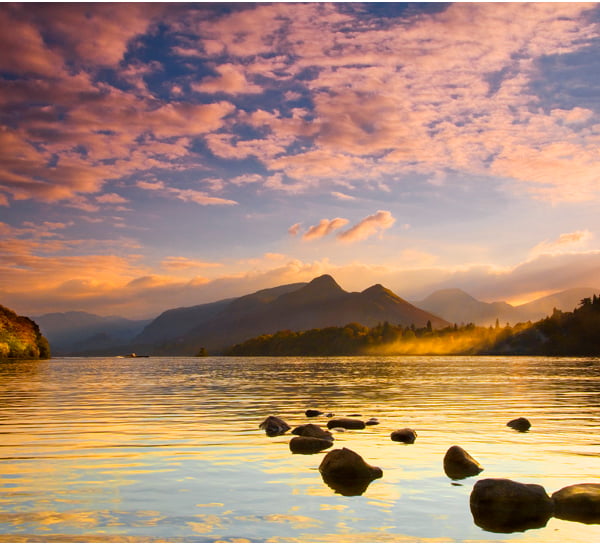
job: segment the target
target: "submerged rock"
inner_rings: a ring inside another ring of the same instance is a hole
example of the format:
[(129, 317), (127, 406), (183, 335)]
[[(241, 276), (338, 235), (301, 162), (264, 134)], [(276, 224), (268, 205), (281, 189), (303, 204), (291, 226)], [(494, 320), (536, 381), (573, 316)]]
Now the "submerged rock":
[(301, 436), (310, 437), (320, 438), (329, 440), (333, 442), (333, 437), (330, 431), (326, 430), (315, 424), (310, 423), (308, 424), (302, 425), (295, 428), (291, 431), (292, 434)]
[(321, 411), (313, 409), (308, 409), (305, 411), (305, 415), (308, 417), (314, 417), (319, 416), (323, 414)]
[(327, 426), (330, 429), (334, 428), (355, 429), (365, 429), (365, 421), (348, 418), (337, 418), (328, 421)]
[(315, 454), (333, 446), (333, 440), (329, 440), (322, 438), (306, 436), (298, 436), (291, 439), (289, 445), (290, 450), (294, 453), (303, 454)]
[(600, 523), (600, 484), (590, 483), (584, 483), (567, 486), (552, 494), (552, 498), (554, 502), (554, 513), (556, 517), (565, 520), (580, 522), (588, 524), (596, 524)]
[(379, 420), (376, 418), (373, 417), (371, 418), (365, 422), (365, 425), (368, 426), (378, 425), (379, 424)]
[(525, 484), (507, 479), (490, 479), (478, 480), (470, 494), (470, 507), (475, 523), (484, 530), (500, 533), (508, 533), (524, 531), (528, 529), (541, 528), (545, 526), (552, 515), (554, 507), (553, 502), (542, 486), (535, 484)]
[(371, 482), (376, 479), (382, 477), (383, 473), (380, 468), (369, 464), (357, 453), (345, 447), (331, 451), (324, 458), (319, 466), (319, 470), (325, 483), (338, 493), (348, 496), (361, 495), (368, 487)]
[(259, 426), (260, 429), (264, 429), (267, 435), (270, 437), (278, 436), (283, 434), (291, 428), (285, 421), (278, 417), (274, 416), (268, 416)]
[(413, 444), (415, 441), (417, 436), (417, 432), (410, 428), (404, 428), (392, 432), (390, 437), (393, 441), (402, 442), (408, 444)]
[(531, 426), (530, 421), (526, 418), (520, 417), (507, 422), (507, 426), (512, 428), (520, 432), (525, 432), (529, 430)]
[(452, 479), (461, 479), (479, 474), (484, 468), (462, 448), (459, 446), (454, 445), (447, 450), (443, 461), (443, 465), (446, 475)]

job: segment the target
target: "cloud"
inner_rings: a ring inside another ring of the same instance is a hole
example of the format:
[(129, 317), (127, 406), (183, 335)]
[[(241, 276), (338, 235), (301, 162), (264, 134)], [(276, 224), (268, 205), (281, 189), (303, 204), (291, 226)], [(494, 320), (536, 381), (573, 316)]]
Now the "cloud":
[(538, 256), (544, 254), (556, 254), (578, 250), (579, 250), (589, 242), (593, 237), (592, 233), (588, 230), (580, 230), (572, 232), (561, 234), (556, 240), (546, 240), (538, 244), (530, 250), (530, 256)]
[(334, 192), (331, 192), (331, 195), (338, 199), (343, 200), (352, 201), (356, 200), (356, 197), (340, 192), (336, 191), (332, 191)]
[(138, 181), (136, 185), (142, 189), (156, 192), (163, 195), (172, 196), (177, 199), (186, 202), (193, 202), (202, 205), (237, 205), (238, 203), (232, 200), (209, 196), (204, 192), (191, 189), (181, 189), (168, 186), (163, 181), (154, 182)]
[(224, 64), (213, 67), (219, 76), (211, 77), (205, 77), (200, 83), (192, 83), (191, 87), (194, 91), (204, 93), (218, 93), (220, 92), (233, 95), (240, 94), (254, 94), (263, 92), (262, 88), (248, 82), (244, 73), (243, 67), (230, 64)]
[(200, 261), (180, 256), (170, 256), (161, 261), (162, 267), (168, 270), (187, 270), (197, 268), (211, 268), (224, 266), (221, 263)]
[(95, 197), (95, 200), (100, 203), (107, 204), (123, 204), (129, 202), (129, 200), (115, 193), (105, 193), (107, 194), (100, 195)]
[(301, 226), (301, 223), (296, 223), (289, 227), (288, 232), (291, 236), (296, 236), (299, 234)]
[(349, 229), (337, 235), (337, 238), (345, 242), (354, 242), (366, 239), (375, 234), (380, 233), (392, 227), (396, 220), (389, 211), (379, 210), (376, 213), (365, 218)]
[(302, 236), (303, 240), (313, 240), (322, 238), (326, 236), (330, 233), (348, 224), (349, 220), (342, 218), (335, 218), (331, 220), (323, 219), (316, 225), (310, 226), (306, 232)]

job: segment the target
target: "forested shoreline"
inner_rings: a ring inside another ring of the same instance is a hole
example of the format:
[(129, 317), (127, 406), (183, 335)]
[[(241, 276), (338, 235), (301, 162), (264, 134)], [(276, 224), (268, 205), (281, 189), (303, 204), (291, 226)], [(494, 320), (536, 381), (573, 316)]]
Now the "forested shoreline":
[(570, 312), (564, 312), (555, 309), (552, 315), (533, 323), (529, 322), (501, 326), (497, 321), (495, 326), (485, 327), (472, 324), (433, 329), (429, 322), (426, 327), (417, 328), (413, 325), (405, 327), (384, 322), (374, 327), (366, 327), (354, 322), (342, 327), (330, 327), (300, 331), (285, 330), (272, 334), (258, 336), (235, 345), (226, 354), (232, 356), (312, 356), (441, 354), (472, 355), (502, 355), (600, 356), (600, 297), (595, 296), (581, 300), (579, 307)]

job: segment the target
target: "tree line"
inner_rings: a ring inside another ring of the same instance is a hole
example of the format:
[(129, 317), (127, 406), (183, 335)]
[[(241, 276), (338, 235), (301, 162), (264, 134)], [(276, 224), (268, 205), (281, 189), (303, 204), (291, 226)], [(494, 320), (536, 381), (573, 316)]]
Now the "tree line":
[(575, 356), (584, 355), (595, 356), (600, 354), (600, 297), (594, 296), (582, 300), (579, 307), (570, 312), (563, 312), (554, 308), (552, 315), (534, 323), (528, 322), (501, 326), (497, 319), (494, 327), (477, 326), (473, 323), (449, 326), (441, 329), (433, 329), (429, 321), (425, 327), (405, 326), (383, 322), (371, 328), (357, 323), (350, 323), (342, 327), (328, 327), (303, 331), (283, 330), (273, 334), (265, 334), (235, 345), (226, 354), (232, 356), (308, 356), (453, 354), (458, 355), (506, 354)]

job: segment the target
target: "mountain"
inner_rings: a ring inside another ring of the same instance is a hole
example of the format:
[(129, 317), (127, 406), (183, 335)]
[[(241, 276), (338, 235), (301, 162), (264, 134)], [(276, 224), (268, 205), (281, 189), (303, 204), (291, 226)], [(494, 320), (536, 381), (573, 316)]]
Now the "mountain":
[(539, 320), (553, 313), (554, 308), (564, 311), (570, 311), (577, 307), (583, 298), (589, 297), (600, 291), (593, 288), (573, 288), (543, 297), (522, 305), (514, 306), (504, 302), (498, 302), (486, 303), (478, 300), (462, 290), (458, 289), (444, 289), (436, 291), (423, 300), (413, 303), (418, 307), (433, 313), (453, 323), (473, 323), (477, 325), (493, 325), (497, 318), (502, 325), (507, 322), (513, 324), (520, 322), (533, 321)]
[(546, 296), (516, 307), (522, 315), (530, 317), (526, 319), (537, 320), (552, 315), (554, 308), (567, 312), (573, 311), (580, 303), (584, 298), (591, 297), (595, 294), (600, 293), (599, 289), (583, 287), (585, 288), (575, 288), (562, 291)]
[[(41, 330), (49, 341), (55, 355), (77, 355), (103, 353), (118, 345), (128, 345), (143, 329), (151, 320), (143, 320), (135, 321), (116, 316), (110, 316), (106, 317), (79, 311), (69, 311), (71, 312), (45, 314), (34, 318), (39, 325)], [(116, 353), (121, 353), (117, 349)]]
[(50, 348), (47, 340), (43, 337), (37, 324), (29, 318), (17, 315), (14, 311), (0, 305), (0, 358), (50, 358)]
[[(135, 351), (163, 355), (191, 355), (204, 348), (211, 354), (222, 352), (233, 345), (249, 338), (282, 330), (292, 330), (296, 331), (333, 326), (341, 326), (354, 322), (367, 326), (373, 326), (385, 321), (396, 324), (425, 326), (429, 320), (433, 327), (445, 327), (448, 322), (409, 303), (382, 286), (376, 285), (361, 292), (345, 292), (330, 275), (323, 275), (306, 284), (293, 284), (260, 291), (228, 302), (222, 301), (207, 310), (206, 305), (165, 312), (145, 329), (136, 340)], [(181, 318), (186, 312), (201, 316), (202, 323), (187, 322), (188, 329), (174, 327), (172, 320)], [(153, 342), (152, 332), (160, 327), (165, 331), (176, 332), (169, 340), (162, 336), (162, 342)]]
[(474, 323), (478, 325), (493, 325), (497, 319), (502, 323), (519, 321), (520, 315), (515, 307), (505, 302), (486, 303), (478, 300), (462, 290), (458, 289), (443, 289), (434, 292), (425, 299), (414, 304), (419, 307), (443, 317), (450, 322), (458, 324)]

